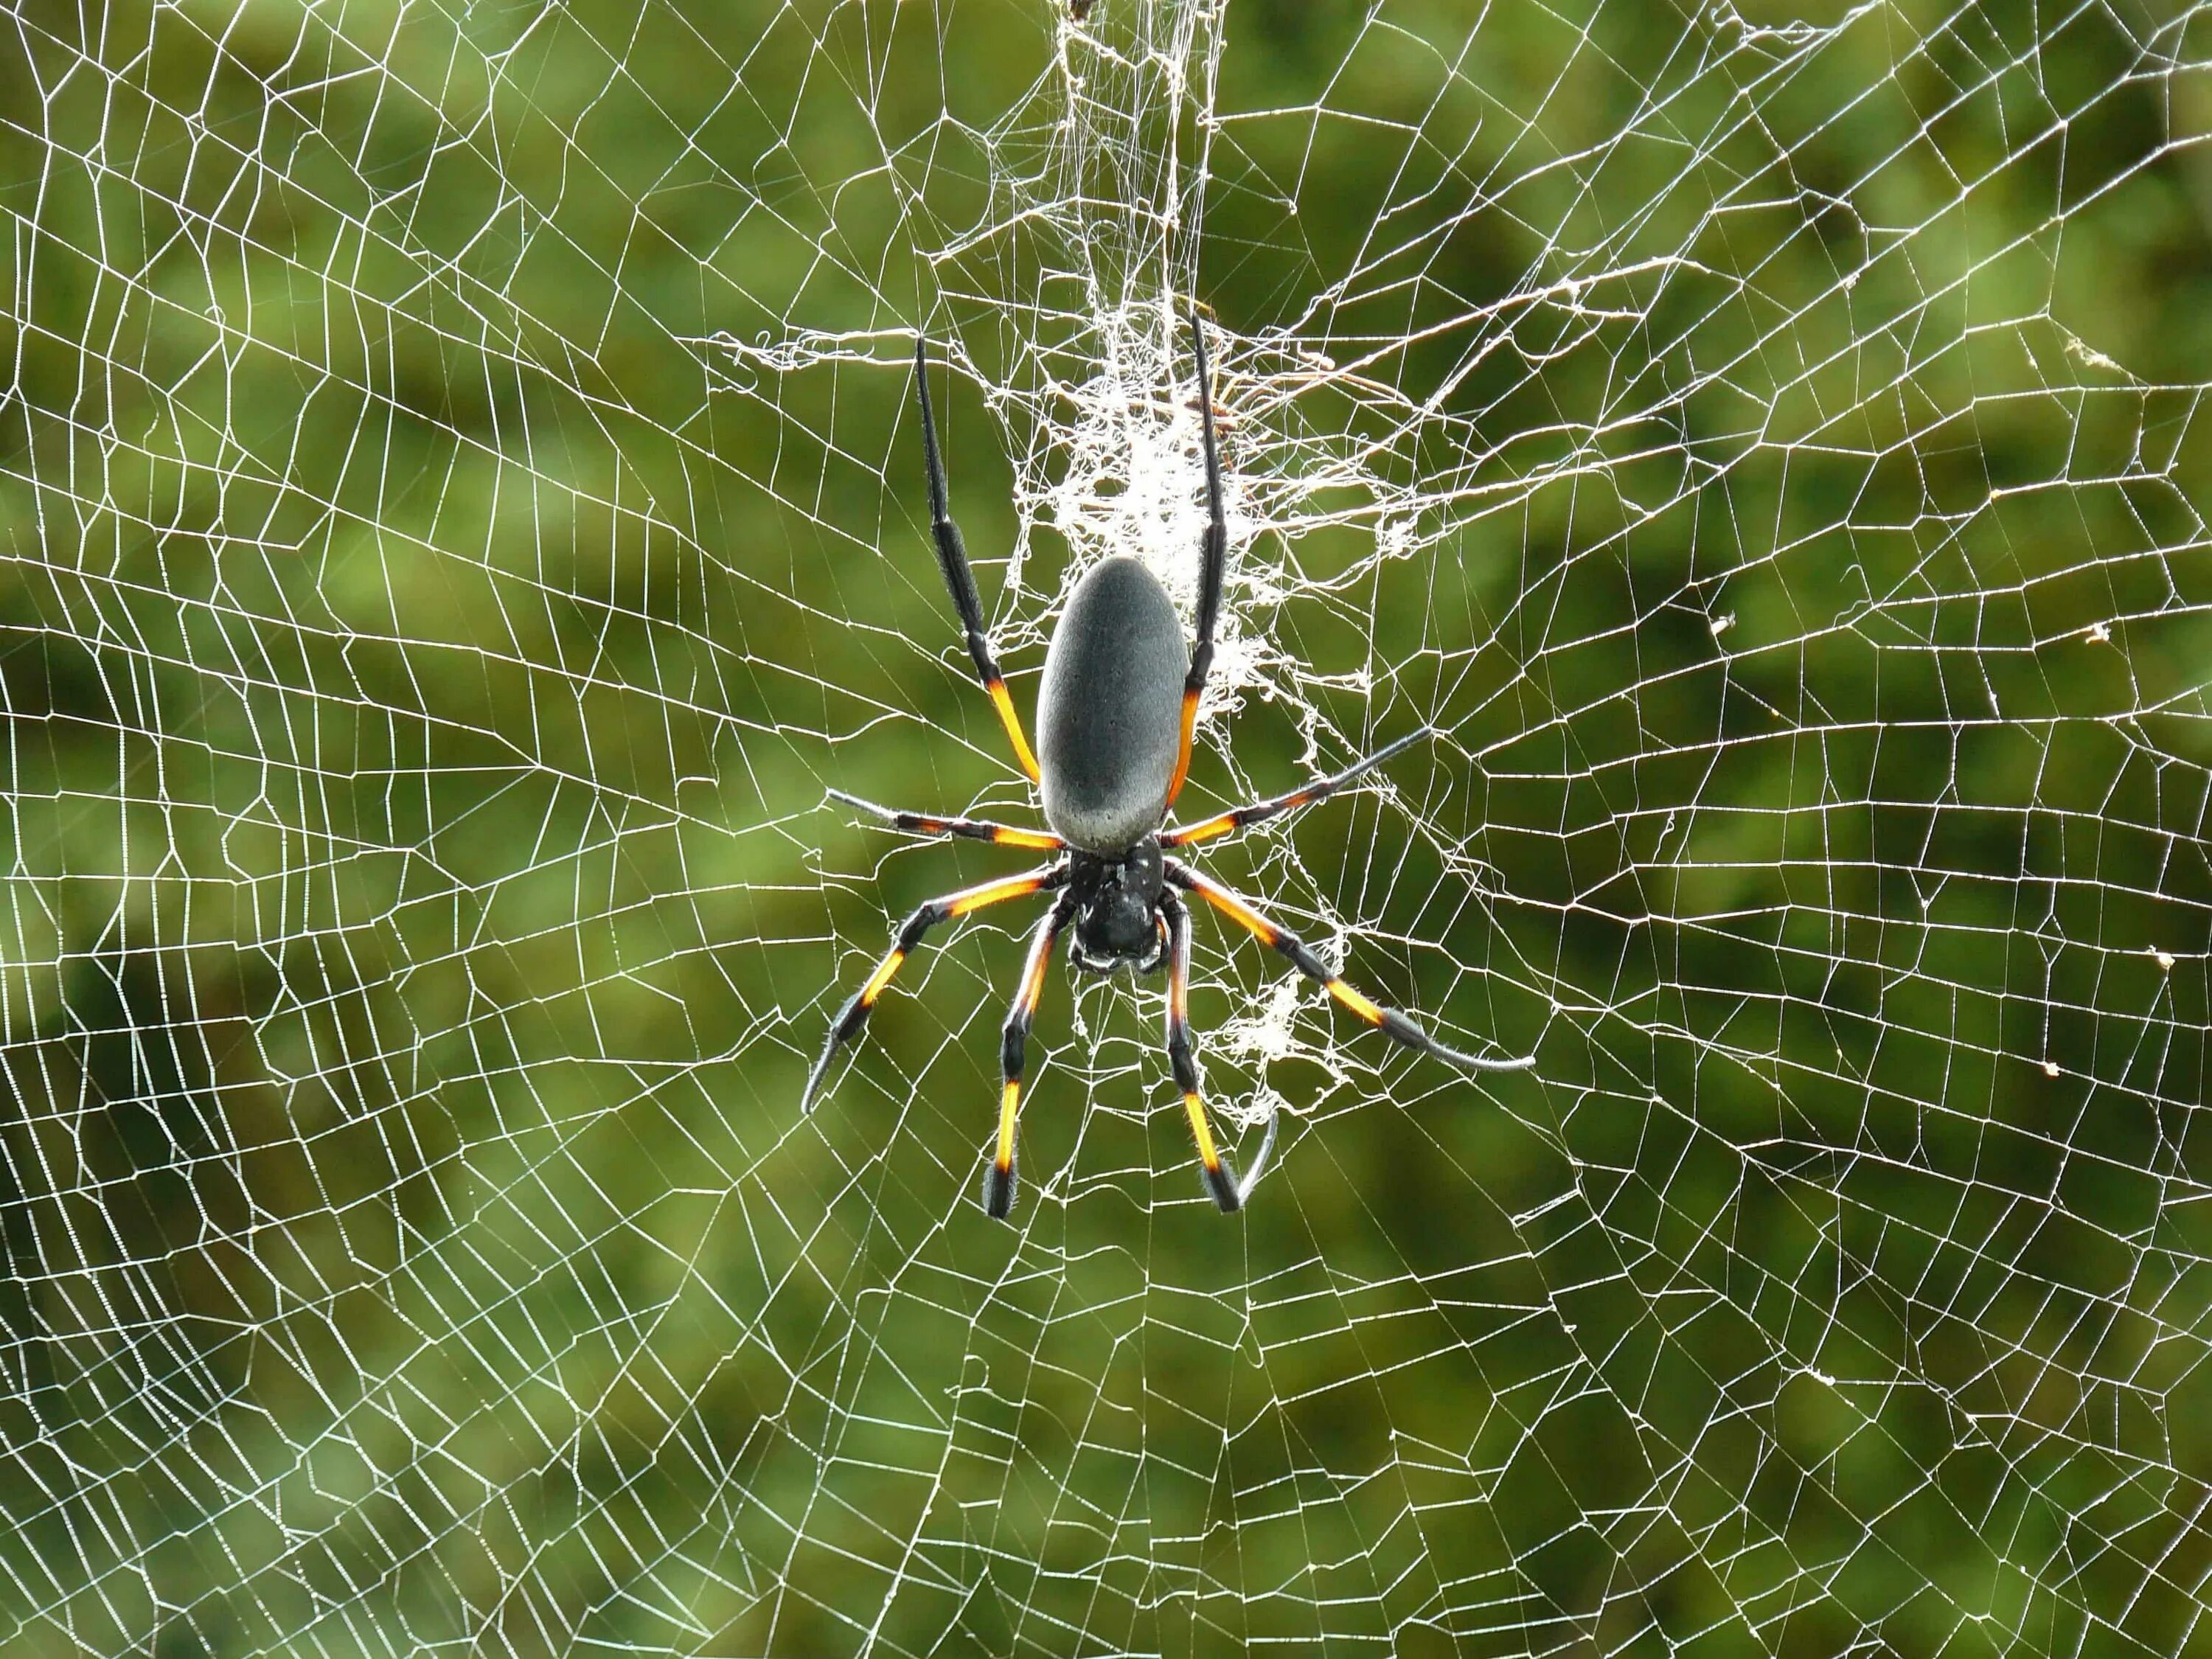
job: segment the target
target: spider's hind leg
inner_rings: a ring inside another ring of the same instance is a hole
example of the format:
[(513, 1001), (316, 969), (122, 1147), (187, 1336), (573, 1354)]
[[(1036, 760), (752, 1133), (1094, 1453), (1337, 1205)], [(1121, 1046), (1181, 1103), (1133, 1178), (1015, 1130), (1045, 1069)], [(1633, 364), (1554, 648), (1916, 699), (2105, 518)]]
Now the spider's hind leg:
[(1171, 807), (1185, 782), (1192, 756), (1196, 718), (1215, 650), (1215, 636), (1224, 580), (1227, 542), (1222, 477), (1215, 430), (1211, 369), (1202, 327), (1194, 308), (1191, 321), (1199, 392), (1207, 521), (1201, 542), (1196, 631), (1182, 701), (1178, 757), (1169, 788), (1168, 803)]
[(1040, 769), (995, 658), (988, 636), (979, 596), (961, 535), (950, 513), (946, 480), (928, 395), (926, 341), (916, 338), (914, 374), (922, 430), (933, 538), (942, 574), (961, 618), (966, 644), (979, 681), (996, 710), (1020, 766), (1033, 785), (1040, 781)]

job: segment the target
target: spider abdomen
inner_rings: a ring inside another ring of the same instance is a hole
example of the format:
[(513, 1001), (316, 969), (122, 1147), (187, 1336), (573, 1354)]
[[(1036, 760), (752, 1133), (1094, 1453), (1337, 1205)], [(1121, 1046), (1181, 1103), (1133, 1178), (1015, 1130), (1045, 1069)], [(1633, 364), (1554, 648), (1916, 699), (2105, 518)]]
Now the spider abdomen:
[(1119, 554), (1099, 562), (1076, 584), (1050, 641), (1040, 694), (1038, 750), (1043, 815), (1053, 830), (1076, 848), (1108, 855), (1122, 853), (1158, 828), (1179, 757), (1182, 693), (1190, 660), (1180, 620), (1164, 586), (1138, 559)]

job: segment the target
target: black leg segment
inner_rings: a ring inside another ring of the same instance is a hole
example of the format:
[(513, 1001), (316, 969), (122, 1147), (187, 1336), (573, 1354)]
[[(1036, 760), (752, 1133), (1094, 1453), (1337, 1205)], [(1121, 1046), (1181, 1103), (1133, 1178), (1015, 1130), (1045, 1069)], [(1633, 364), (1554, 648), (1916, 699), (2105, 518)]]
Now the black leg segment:
[(1038, 765), (994, 657), (986, 630), (981, 606), (960, 532), (950, 515), (946, 480), (939, 451), (927, 389), (926, 342), (917, 337), (915, 361), (915, 382), (922, 427), (933, 538), (942, 573), (961, 618), (967, 647), (980, 680), (1001, 720), (1019, 764), (1033, 783), (1040, 778)]
[(996, 904), (1065, 885), (1068, 872), (1063, 861), (1019, 875), (978, 885), (930, 901), (918, 908), (902, 925), (891, 948), (861, 988), (848, 1000), (834, 1021), (826, 1042), (807, 1079), (801, 1102), (801, 1112), (811, 1110), (831, 1063), (840, 1048), (859, 1034), (880, 993), (928, 932), (941, 922)]
[(1188, 908), (1172, 890), (1161, 895), (1161, 907), (1170, 929), (1170, 976), (1164, 1036), (1176, 1080), (1181, 1090), (1207, 1190), (1222, 1212), (1234, 1212), (1241, 1207), (1250, 1182), (1240, 1185), (1234, 1168), (1215, 1144), (1203, 1103), (1188, 1024), (1188, 998), (1192, 925)]
[(1474, 1056), (1442, 1043), (1401, 1012), (1376, 1004), (1327, 967), (1298, 937), (1269, 921), (1245, 899), (1170, 858), (1165, 861), (1165, 878), (1171, 885), (1195, 894), (1285, 957), (1297, 970), (1322, 985), (1340, 1004), (1407, 1048), (1435, 1055), (1472, 1071), (1499, 1072), (1525, 1069), (1534, 1064), (1534, 1056)]
[(983, 820), (910, 812), (884, 806), (841, 790), (830, 789), (827, 793), (830, 798), (885, 821), (900, 831), (930, 836), (950, 836), (986, 841), (999, 845), (1046, 851), (1061, 851), (1066, 844), (1060, 837), (1051, 833)]
[(1002, 1030), (1002, 1091), (998, 1136), (994, 1156), (986, 1170), (982, 1191), (983, 1207), (993, 1218), (1006, 1218), (1012, 1213), (1016, 1184), (1016, 1131), (1025, 1064), (1026, 1044), (1056, 940), (1077, 907), (1072, 895), (1062, 895), (1034, 932), (1020, 986)]
[(1426, 726), (1364, 758), (1339, 773), (1284, 794), (1247, 805), (1186, 826), (1174, 827), (1162, 832), (1159, 838), (1163, 847), (1187, 846), (1237, 831), (1255, 823), (1321, 801), (1413, 745), (1433, 737), (1434, 728)]
[(1214, 653), (1214, 640), (1225, 574), (1226, 530), (1221, 474), (1216, 435), (1210, 363), (1202, 325), (1194, 307), (1190, 317), (1196, 360), (1208, 521), (1201, 544), (1201, 567), (1194, 641), (1183, 696), (1179, 756), (1167, 798), (1171, 805), (1182, 786), (1191, 758), (1197, 713)]

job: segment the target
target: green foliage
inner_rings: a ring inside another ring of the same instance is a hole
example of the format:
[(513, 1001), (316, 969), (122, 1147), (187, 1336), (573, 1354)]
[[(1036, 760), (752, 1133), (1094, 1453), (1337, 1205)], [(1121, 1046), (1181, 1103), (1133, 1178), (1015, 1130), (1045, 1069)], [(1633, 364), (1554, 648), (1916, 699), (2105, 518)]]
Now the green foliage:
[[(0, 1640), (9, 1652), (640, 1651), (1455, 1652), (2179, 1651), (2203, 1621), (2206, 1270), (2207, 617), (2203, 32), (2111, 9), (1871, 7), (1795, 23), (1765, 8), (1242, 5), (1206, 13), (1099, 0), (1081, 37), (1037, 3), (404, 8), (189, 4), (23, 12), (0, 53), (0, 516), (9, 902), (1, 925)], [(972, 1203), (1022, 920), (985, 920), (906, 974), (812, 1121), (794, 1107), (830, 1008), (921, 898), (1007, 867), (990, 848), (899, 849), (821, 805), (825, 786), (919, 808), (1025, 811), (929, 556), (904, 362), (916, 326), (942, 343), (955, 499), (1025, 708), (1068, 549), (1038, 503), (1069, 463), (1052, 397), (1133, 304), (1188, 285), (1232, 340), (1324, 348), (1392, 397), (1248, 376), (1231, 452), (1318, 467), (1364, 441), (1375, 476), (1429, 494), (1410, 556), (1387, 556), (1357, 490), (1231, 599), (1270, 665), (1208, 732), (1191, 799), (1269, 792), (1428, 720), (1447, 738), (1364, 793), (1212, 856), (1393, 999), (1540, 1061), (1480, 1089), (1300, 1005), (1288, 1058), (1211, 1038), (1273, 994), (1279, 964), (1214, 946), (1194, 1010), (1216, 1100), (1285, 1099), (1285, 1158), (1239, 1222), (1213, 1215), (1194, 1175), (1146, 987), (1051, 985), (1014, 1228)]]

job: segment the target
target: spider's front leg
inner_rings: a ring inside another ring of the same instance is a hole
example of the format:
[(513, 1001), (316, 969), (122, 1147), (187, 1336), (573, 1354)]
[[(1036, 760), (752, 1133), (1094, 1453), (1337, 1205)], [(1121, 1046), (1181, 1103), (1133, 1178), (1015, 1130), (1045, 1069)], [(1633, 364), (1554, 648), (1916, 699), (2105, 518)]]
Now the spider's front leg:
[(1002, 1030), (1002, 1096), (995, 1156), (986, 1171), (982, 1193), (983, 1208), (994, 1218), (1005, 1218), (1011, 1214), (1016, 1184), (1016, 1132), (1024, 1069), (1026, 1044), (1056, 940), (1073, 913), (1077, 903), (1072, 893), (1062, 895), (1034, 932), (1023, 979)]
[(942, 922), (995, 904), (1064, 886), (1068, 878), (1066, 862), (1063, 860), (1024, 874), (987, 883), (932, 900), (919, 907), (902, 927), (890, 950), (836, 1018), (823, 1048), (807, 1079), (801, 1102), (801, 1112), (811, 1110), (836, 1053), (861, 1030), (877, 998), (929, 930)]
[(1228, 1158), (1216, 1147), (1203, 1103), (1188, 1023), (1188, 1000), (1192, 924), (1188, 908), (1172, 890), (1161, 894), (1160, 905), (1168, 920), (1171, 939), (1165, 1038), (1176, 1080), (1183, 1092), (1185, 1108), (1209, 1193), (1223, 1212), (1234, 1212), (1241, 1208), (1262, 1173), (1274, 1143), (1276, 1123), (1271, 1114), (1258, 1153), (1241, 1182)]
[(1285, 957), (1297, 970), (1322, 986), (1337, 1002), (1407, 1048), (1444, 1059), (1469, 1070), (1495, 1072), (1522, 1070), (1534, 1066), (1534, 1056), (1477, 1056), (1443, 1044), (1403, 1012), (1376, 1003), (1327, 966), (1299, 937), (1268, 920), (1243, 897), (1171, 858), (1165, 861), (1165, 878), (1172, 885), (1193, 892)]

